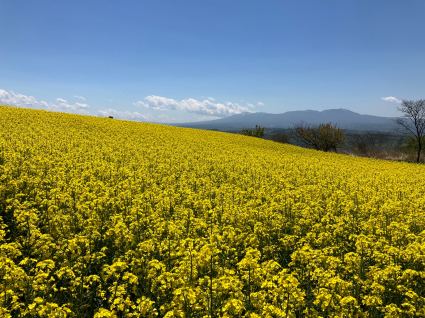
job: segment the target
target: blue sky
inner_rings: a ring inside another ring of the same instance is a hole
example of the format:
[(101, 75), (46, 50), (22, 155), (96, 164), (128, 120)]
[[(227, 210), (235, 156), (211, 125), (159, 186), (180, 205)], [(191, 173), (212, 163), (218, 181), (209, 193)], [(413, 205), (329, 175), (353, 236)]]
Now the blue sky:
[(28, 107), (147, 121), (166, 122), (187, 122), (224, 117), (245, 111), (279, 113), (293, 110), (346, 108), (359, 113), (383, 116), (396, 116), (400, 114), (396, 109), (401, 99), (423, 99), (425, 92), (425, 0), (366, 0), (214, 1), (103, 1), (1, 0), (0, 5), (0, 103)]

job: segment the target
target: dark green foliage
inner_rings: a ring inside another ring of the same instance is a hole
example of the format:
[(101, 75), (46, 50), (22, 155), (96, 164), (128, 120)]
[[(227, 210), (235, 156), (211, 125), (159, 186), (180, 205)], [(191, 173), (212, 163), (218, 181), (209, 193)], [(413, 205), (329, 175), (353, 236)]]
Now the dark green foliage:
[[(410, 153), (411, 152), (417, 152), (419, 148), (419, 144), (417, 139), (413, 136), (408, 136), (403, 146), (403, 150)], [(425, 136), (422, 136), (422, 140), (421, 143), (424, 144), (425, 144)]]
[(246, 136), (250, 136), (259, 138), (263, 138), (264, 134), (264, 126), (262, 129), (260, 126), (256, 125), (255, 130), (249, 129), (247, 129), (243, 128), (241, 133), (239, 133)]
[(330, 150), (336, 151), (337, 148), (341, 148), (346, 145), (346, 141), (344, 131), (336, 125), (332, 125), (331, 123), (316, 125), (312, 125), (301, 122), (298, 124), (294, 125), (294, 131), (293, 135), (294, 139), (308, 147), (326, 152)]
[(272, 135), (270, 139), (273, 141), (286, 144), (290, 144), (290, 138), (287, 134), (283, 133), (276, 133)]

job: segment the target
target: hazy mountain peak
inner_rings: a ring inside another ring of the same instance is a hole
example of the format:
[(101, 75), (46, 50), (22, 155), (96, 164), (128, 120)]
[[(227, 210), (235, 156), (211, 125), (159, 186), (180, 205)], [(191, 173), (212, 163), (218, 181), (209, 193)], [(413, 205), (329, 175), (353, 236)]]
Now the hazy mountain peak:
[(192, 123), (176, 124), (178, 126), (205, 129), (232, 130), (238, 130), (244, 128), (252, 128), (256, 125), (268, 128), (292, 128), (294, 124), (298, 123), (302, 121), (311, 124), (318, 124), (331, 122), (333, 124), (338, 124), (342, 129), (361, 130), (375, 130), (390, 131), (397, 127), (391, 118), (367, 115), (362, 115), (344, 108), (338, 109), (329, 109), (321, 111), (313, 110), (290, 111), (279, 114), (273, 114), (261, 112), (247, 112), (216, 120)]

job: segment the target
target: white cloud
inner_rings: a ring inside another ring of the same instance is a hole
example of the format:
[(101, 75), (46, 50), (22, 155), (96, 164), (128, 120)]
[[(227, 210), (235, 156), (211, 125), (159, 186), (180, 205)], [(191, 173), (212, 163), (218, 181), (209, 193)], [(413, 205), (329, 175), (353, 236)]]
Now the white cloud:
[(391, 96), (387, 97), (383, 97), (380, 99), (391, 102), (402, 103), (402, 101), (397, 99), (398, 98), (392, 97), (394, 96)]
[(260, 106), (264, 106), (265, 104), (261, 102), (258, 102), (257, 105)]
[(218, 119), (222, 118), (223, 117), (211, 116), (196, 116), (195, 114), (196, 121), (206, 121)]
[(79, 98), (85, 101), (86, 99), (84, 97), (75, 95), (72, 97)]
[(178, 107), (178, 102), (172, 99), (166, 99), (168, 98), (152, 95), (151, 96), (147, 96), (145, 99), (149, 101), (147, 103), (140, 101), (133, 103), (136, 106), (142, 106), (155, 110), (167, 110), (171, 109), (172, 110), (176, 110), (177, 105)]
[(4, 90), (0, 89), (0, 104), (3, 104), (11, 106), (24, 107), (29, 107), (40, 108), (52, 111), (65, 112), (84, 114), (90, 114), (85, 110), (89, 108), (89, 105), (86, 104), (76, 103), (72, 105), (65, 100), (61, 98), (56, 98), (56, 104), (52, 103), (48, 103), (44, 101), (38, 101), (32, 96), (28, 96), (20, 94), (17, 94), (12, 91), (8, 92)]
[[(201, 101), (193, 99), (189, 99), (178, 101), (158, 96), (151, 95), (146, 97), (144, 102), (138, 100), (134, 105), (156, 110), (178, 110), (196, 114), (199, 120), (209, 120), (221, 118), (245, 112), (252, 112), (247, 108), (255, 105), (242, 106), (237, 103), (228, 102), (224, 103), (214, 103), (212, 96), (208, 99)], [(0, 89), (0, 104), (12, 106), (42, 109), (53, 111), (83, 114), (90, 115), (89, 110), (89, 105), (85, 103), (78, 103), (71, 104), (66, 100), (62, 98), (58, 98), (53, 102), (39, 101), (32, 96), (28, 96)], [(138, 121), (161, 122), (163, 123), (175, 121), (175, 118), (170, 118), (164, 114), (156, 117), (151, 114), (142, 114), (138, 112), (120, 111), (112, 109), (105, 109), (97, 112), (97, 116), (111, 117)]]
[(12, 91), (10, 92), (0, 89), (0, 104), (3, 104), (11, 106), (17, 106), (21, 107), (30, 106), (28, 107), (34, 106), (38, 103), (36, 99), (32, 96), (28, 96), (19, 94), (16, 94)]
[(147, 102), (140, 101), (133, 103), (136, 106), (143, 106), (150, 109), (157, 110), (179, 110), (197, 114), (201, 115), (214, 116), (221, 118), (245, 112), (250, 112), (248, 108), (240, 105), (236, 103), (226, 102), (225, 105), (218, 103), (214, 103), (209, 100), (200, 101), (193, 99), (189, 99), (178, 101), (158, 96), (152, 95), (146, 97)]
[(160, 119), (164, 119), (164, 120), (169, 118), (167, 115), (163, 114), (162, 114), (157, 117)]
[(214, 101), (215, 101), (215, 99), (211, 97), (208, 97), (209, 100)]
[(137, 112), (133, 112), (125, 111), (124, 112), (115, 110), (113, 109), (107, 109), (103, 110), (99, 110), (97, 113), (97, 116), (106, 117), (112, 116), (115, 118), (130, 120), (141, 121), (150, 121), (155, 118), (150, 114), (144, 115)]
[(101, 110), (97, 112), (97, 116), (103, 117), (107, 117), (112, 116), (117, 119), (121, 119), (128, 120), (143, 122), (167, 122), (174, 121), (174, 119), (173, 118), (169, 119), (170, 118), (166, 115), (162, 114), (156, 118), (152, 114), (148, 114), (144, 115), (137, 112), (122, 111), (118, 111), (113, 109), (104, 109), (106, 110)]

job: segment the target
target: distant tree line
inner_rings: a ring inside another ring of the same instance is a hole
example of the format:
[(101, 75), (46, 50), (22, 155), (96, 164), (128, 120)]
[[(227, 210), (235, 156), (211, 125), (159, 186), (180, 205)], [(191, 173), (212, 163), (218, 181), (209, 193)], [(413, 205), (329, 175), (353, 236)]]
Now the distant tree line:
[[(264, 136), (264, 132), (265, 128), (260, 126), (256, 125), (255, 129), (249, 129), (243, 128), (240, 134), (247, 136), (250, 136), (259, 138), (263, 138)], [(290, 143), (290, 136), (284, 133), (276, 133), (272, 135), (270, 139), (276, 142), (283, 143)]]
[(270, 139), (273, 141), (284, 144), (290, 144), (290, 136), (288, 134), (282, 133), (276, 133), (272, 135)]
[[(352, 146), (351, 150), (361, 155), (366, 156), (373, 157), (380, 152), (400, 150), (406, 153), (416, 153), (416, 162), (420, 162), (421, 151), (425, 146), (425, 100), (418, 100), (414, 101), (402, 100), (401, 107), (397, 109), (403, 113), (403, 116), (394, 120), (399, 127), (395, 132), (405, 137), (400, 138), (389, 132), (373, 131), (363, 131), (349, 136), (349, 141)], [(348, 145), (344, 130), (336, 124), (329, 123), (316, 125), (308, 124), (302, 121), (294, 125), (290, 134), (278, 132), (270, 136), (271, 140), (276, 142), (290, 144), (292, 139), (297, 144), (310, 148), (326, 152), (331, 151), (336, 151)], [(255, 129), (247, 129), (243, 128), (241, 134), (243, 135), (263, 138), (265, 128), (256, 125)]]
[[(311, 125), (301, 122), (301, 123), (294, 125), (293, 134), (290, 136), (284, 133), (276, 133), (272, 135), (270, 139), (276, 142), (289, 144), (292, 136), (297, 141), (305, 146), (318, 150), (326, 151), (335, 150), (345, 145), (345, 138), (343, 130), (335, 125), (330, 124), (332, 123), (316, 125)], [(255, 129), (247, 129), (243, 128), (240, 134), (247, 136), (252, 136), (254, 137), (263, 138), (265, 128), (256, 125)]]
[(264, 126), (262, 129), (261, 127), (256, 125), (255, 129), (247, 129), (243, 128), (241, 134), (246, 136), (250, 136), (259, 138), (263, 138), (264, 134)]
[(326, 152), (330, 150), (336, 150), (346, 145), (346, 141), (344, 131), (335, 124), (335, 126), (331, 123), (315, 125), (306, 124), (305, 122), (301, 122), (298, 124), (294, 124), (294, 130), (293, 135), (294, 139), (308, 147)]

